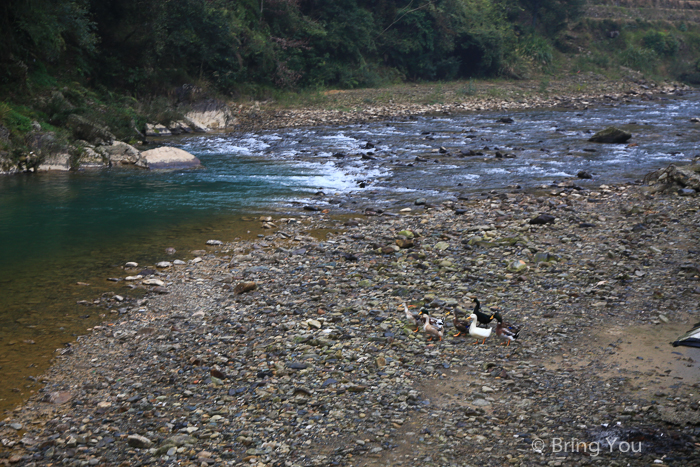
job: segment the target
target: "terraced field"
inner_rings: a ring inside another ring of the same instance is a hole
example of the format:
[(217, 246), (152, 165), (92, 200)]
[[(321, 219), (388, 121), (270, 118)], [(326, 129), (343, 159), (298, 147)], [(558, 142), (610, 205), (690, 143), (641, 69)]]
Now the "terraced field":
[(700, 23), (700, 1), (690, 0), (589, 0), (586, 15), (591, 18), (602, 19), (631, 20), (666, 21), (677, 23), (688, 22)]

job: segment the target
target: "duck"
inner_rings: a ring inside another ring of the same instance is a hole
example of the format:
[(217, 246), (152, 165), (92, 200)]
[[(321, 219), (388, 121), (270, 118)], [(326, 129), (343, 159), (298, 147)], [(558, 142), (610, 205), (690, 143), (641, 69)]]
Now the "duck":
[(424, 328), (425, 332), (429, 335), (428, 340), (430, 340), (434, 337), (438, 337), (441, 342), (444, 333), (442, 328), (439, 329), (435, 326), (431, 324), (429, 315), (422, 316), (424, 323)]
[(495, 331), (498, 336), (505, 340), (504, 346), (509, 346), (510, 343), (518, 338), (521, 328), (518, 326), (503, 322), (502, 318), (498, 320), (498, 322)]
[(453, 323), (455, 328), (459, 331), (459, 332), (452, 337), (457, 337), (463, 333), (465, 333), (465, 334), (469, 332), (469, 323), (466, 321), (460, 321), (457, 316), (456, 311), (453, 311), (454, 317)]
[(444, 326), (444, 320), (438, 318), (430, 317), (429, 312), (425, 309), (421, 309), (420, 314), (423, 315), (428, 316), (430, 324), (435, 327), (439, 330), (442, 330)]
[(488, 327), (492, 320), (496, 317), (497, 313), (485, 313), (481, 311), (481, 305), (479, 300), (475, 297), (473, 300), (475, 304), (472, 314), (475, 315), (479, 325), (481, 325), (484, 327)]
[[(468, 319), (472, 320), (469, 329), (469, 334), (474, 337), (479, 338), (483, 338), (482, 343), (480, 344), (484, 344), (486, 339), (490, 336), (492, 330), (490, 327), (485, 329), (477, 326), (478, 318), (476, 314), (472, 313)], [(473, 345), (479, 344), (478, 339)]]
[(411, 323), (415, 324), (416, 328), (413, 332), (417, 332), (419, 328), (423, 323), (423, 319), (422, 319), (421, 315), (411, 312), (408, 307), (404, 302), (402, 305), (404, 309), (407, 320)]

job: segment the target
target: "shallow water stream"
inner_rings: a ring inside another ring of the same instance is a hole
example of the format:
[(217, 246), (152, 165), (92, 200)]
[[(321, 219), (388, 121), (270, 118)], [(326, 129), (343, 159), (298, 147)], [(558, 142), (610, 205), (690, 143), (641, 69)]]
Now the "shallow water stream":
[[(229, 241), (242, 236), (262, 234), (255, 223), (241, 220), (249, 214), (294, 212), (309, 204), (330, 208), (333, 213), (351, 212), (369, 206), (392, 210), (412, 206), (416, 197), (438, 202), (515, 186), (525, 189), (575, 176), (581, 169), (591, 172), (595, 178), (576, 182), (595, 185), (637, 180), (650, 171), (673, 162), (686, 162), (700, 153), (700, 124), (689, 121), (700, 114), (700, 95), (649, 102), (627, 102), (580, 111), (541, 110), (501, 113), (425, 116), (399, 122), (268, 131), (255, 134), (193, 136), (161, 142), (194, 152), (205, 166), (201, 170), (153, 172), (137, 170), (107, 170), (0, 177), (0, 369), (0, 410), (10, 408), (41, 386), (35, 379), (44, 371), (55, 351), (104, 318), (105, 310), (77, 302), (94, 300), (109, 289), (128, 295), (125, 285), (107, 282), (105, 278), (125, 275), (120, 266), (128, 260), (147, 265), (163, 260), (191, 258), (190, 250), (202, 248), (207, 239)], [(586, 142), (592, 133), (613, 124), (634, 134), (630, 145), (603, 145)], [(163, 253), (168, 246), (179, 250), (173, 257)], [(501, 117), (512, 117), (513, 123), (500, 123)], [(462, 156), (470, 150), (481, 155)]]

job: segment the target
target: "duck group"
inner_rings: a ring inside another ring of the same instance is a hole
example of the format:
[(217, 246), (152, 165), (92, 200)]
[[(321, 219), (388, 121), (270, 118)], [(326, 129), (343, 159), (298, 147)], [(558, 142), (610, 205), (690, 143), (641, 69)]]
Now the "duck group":
[[(458, 317), (457, 312), (453, 310), (453, 325), (458, 332), (452, 336), (457, 337), (463, 334), (468, 334), (476, 339), (475, 345), (484, 344), (494, 331), (497, 336), (503, 340), (503, 345), (508, 346), (520, 337), (521, 327), (504, 321), (500, 313), (486, 313), (481, 308), (481, 304), (477, 297), (473, 297), (474, 308), (469, 316), (462, 320)], [(422, 327), (428, 336), (428, 341), (436, 337), (440, 342), (444, 336), (444, 320), (437, 318), (431, 317), (428, 310), (424, 308), (418, 313), (411, 312), (404, 302), (403, 308), (409, 323), (416, 326), (414, 333)], [(494, 320), (498, 323), (493, 329), (490, 325)]]

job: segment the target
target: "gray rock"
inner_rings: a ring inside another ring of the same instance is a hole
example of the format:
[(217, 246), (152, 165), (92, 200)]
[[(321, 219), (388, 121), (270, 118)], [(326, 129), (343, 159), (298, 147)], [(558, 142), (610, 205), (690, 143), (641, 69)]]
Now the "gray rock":
[(120, 141), (116, 141), (110, 145), (101, 147), (98, 149), (108, 158), (110, 167), (117, 167), (127, 165), (138, 166), (136, 167), (147, 168), (147, 165), (140, 152), (132, 146)]
[(626, 143), (632, 136), (632, 134), (614, 127), (609, 127), (604, 130), (602, 130), (594, 134), (588, 141), (593, 142), (612, 144), (619, 144)]
[(161, 124), (153, 124), (147, 123), (145, 127), (145, 132), (146, 136), (156, 137), (157, 136), (171, 136), (171, 132), (168, 128)]
[(127, 441), (129, 446), (136, 448), (145, 449), (149, 448), (154, 444), (151, 440), (143, 436), (137, 434), (133, 434), (128, 436)]
[(76, 139), (84, 140), (92, 144), (111, 144), (116, 138), (107, 128), (90, 121), (83, 117), (75, 114), (72, 114), (68, 117), (66, 125)]

